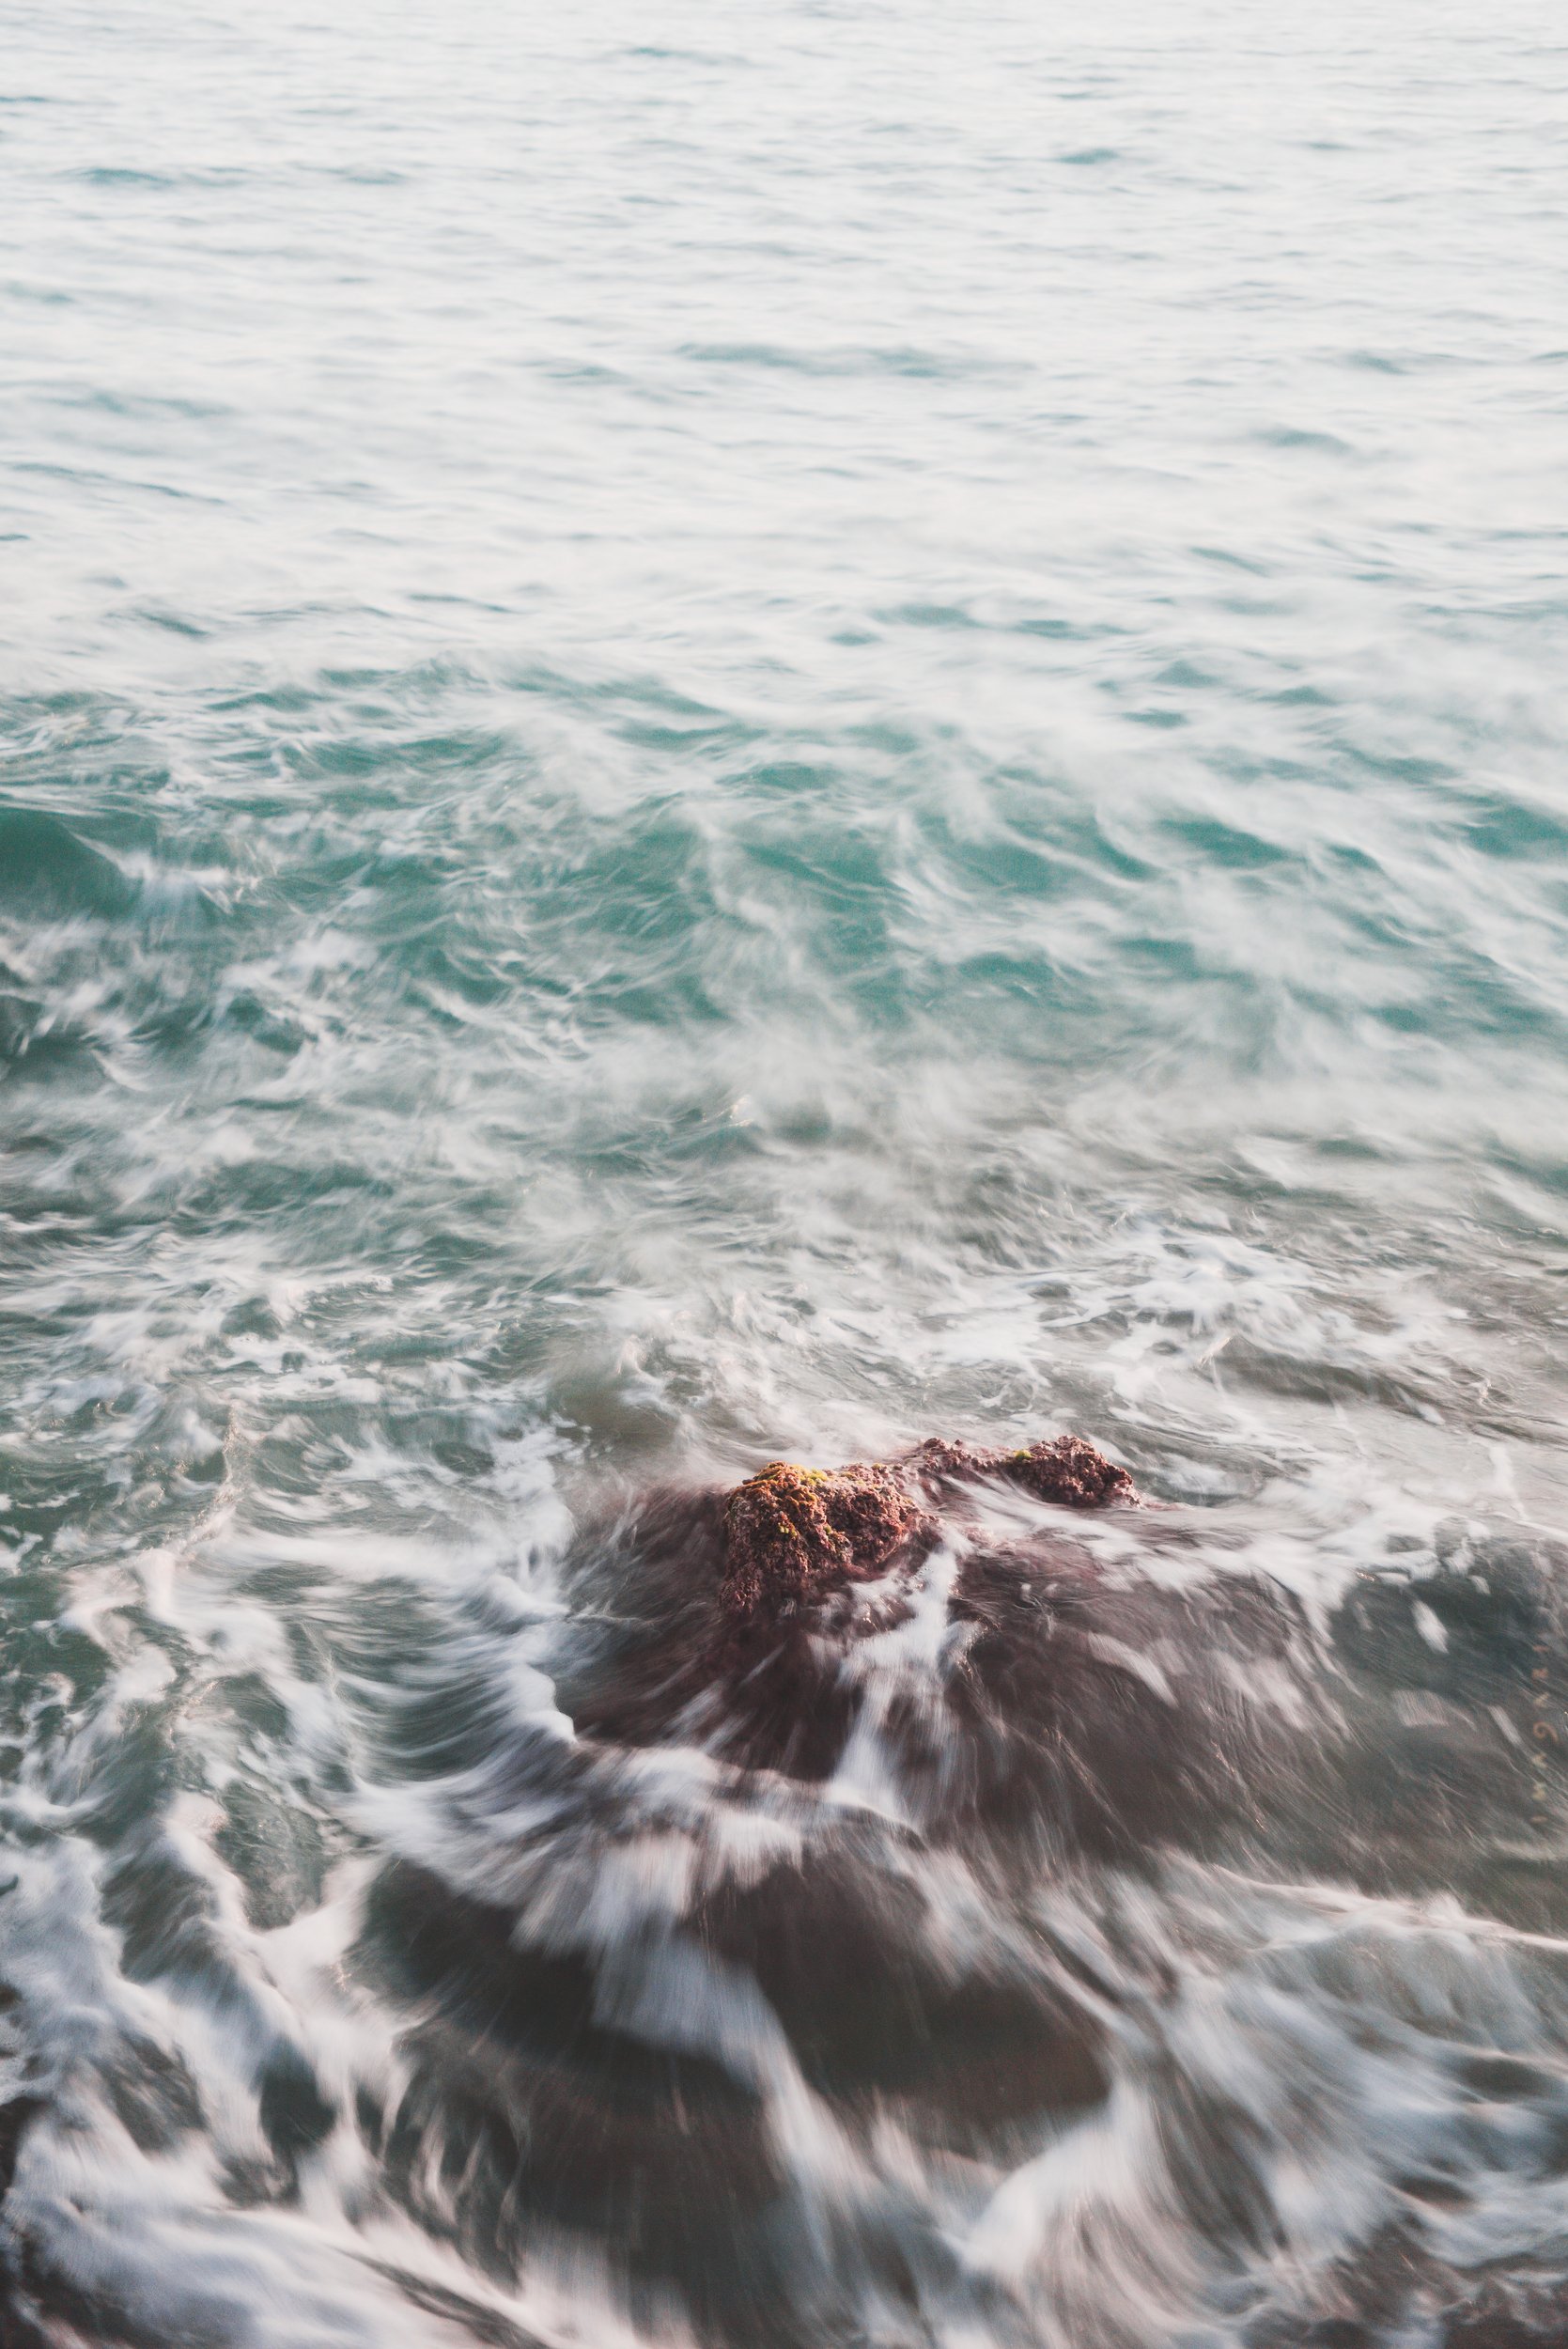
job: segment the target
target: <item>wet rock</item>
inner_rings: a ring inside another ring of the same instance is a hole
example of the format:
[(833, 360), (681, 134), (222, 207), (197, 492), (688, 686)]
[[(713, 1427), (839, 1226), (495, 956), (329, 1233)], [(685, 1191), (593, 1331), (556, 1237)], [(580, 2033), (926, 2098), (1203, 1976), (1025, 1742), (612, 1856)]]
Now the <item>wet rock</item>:
[(1138, 1498), (1131, 1475), (1079, 1437), (1064, 1436), (1016, 1450), (979, 1448), (933, 1439), (911, 1455), (908, 1467), (924, 1477), (959, 1482), (994, 1477), (1013, 1484), (1043, 1501), (1077, 1507), (1098, 1507), (1113, 1501), (1135, 1501)]
[(748, 1619), (763, 1609), (803, 1599), (838, 1582), (868, 1579), (880, 1573), (905, 1545), (928, 1545), (936, 1538), (936, 1520), (888, 1466), (854, 1464), (831, 1473), (774, 1460), (730, 1495), (724, 1516), (725, 1563), (720, 1596), (731, 1618)]
[(1084, 1440), (1068, 1435), (1009, 1452), (933, 1439), (897, 1462), (852, 1464), (831, 1472), (775, 1460), (731, 1492), (725, 1506), (722, 1603), (731, 1621), (747, 1622), (764, 1611), (800, 1602), (844, 1582), (867, 1579), (881, 1574), (902, 1550), (916, 1554), (933, 1546), (939, 1529), (930, 1503), (941, 1487), (988, 1479), (1005, 1480), (1045, 1501), (1089, 1508), (1137, 1498), (1130, 1475)]

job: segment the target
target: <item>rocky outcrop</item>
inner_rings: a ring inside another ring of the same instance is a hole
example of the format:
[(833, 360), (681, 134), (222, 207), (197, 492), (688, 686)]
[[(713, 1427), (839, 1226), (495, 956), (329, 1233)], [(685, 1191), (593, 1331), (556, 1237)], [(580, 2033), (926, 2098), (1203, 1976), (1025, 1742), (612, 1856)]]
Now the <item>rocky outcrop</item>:
[(731, 1621), (747, 1622), (844, 1583), (876, 1578), (902, 1552), (916, 1556), (935, 1544), (939, 1527), (932, 1504), (943, 1487), (986, 1480), (1008, 1481), (1041, 1501), (1079, 1508), (1137, 1500), (1129, 1474), (1082, 1439), (1069, 1435), (1009, 1452), (933, 1439), (898, 1461), (852, 1464), (830, 1472), (775, 1460), (733, 1490), (724, 1505), (722, 1603)]
[(905, 1470), (927, 1479), (958, 1482), (995, 1478), (1016, 1485), (1042, 1501), (1076, 1507), (1099, 1507), (1112, 1501), (1135, 1501), (1138, 1498), (1131, 1475), (1079, 1437), (1063, 1436), (1015, 1450), (973, 1447), (937, 1439), (921, 1445), (909, 1457)]
[(807, 1598), (825, 1587), (878, 1575), (904, 1546), (929, 1546), (936, 1536), (936, 1519), (888, 1465), (856, 1463), (831, 1473), (776, 1460), (735, 1489), (727, 1501), (724, 1517), (725, 1567), (720, 1594), (727, 1614), (749, 1619), (766, 1608)]

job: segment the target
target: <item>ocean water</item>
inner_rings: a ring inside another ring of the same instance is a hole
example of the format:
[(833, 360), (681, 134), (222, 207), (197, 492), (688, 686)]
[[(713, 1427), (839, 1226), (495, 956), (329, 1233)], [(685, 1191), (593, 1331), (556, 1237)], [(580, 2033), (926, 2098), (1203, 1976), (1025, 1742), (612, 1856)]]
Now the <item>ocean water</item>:
[[(0, 2333), (28, 2349), (1511, 2349), (1568, 2339), (1568, 795), (1563, 768), (1568, 34), (1544, 5), (939, 7), (929, 0), (528, 6), (8, 0), (0, 47)], [(675, 1687), (713, 1586), (710, 1493), (781, 1455), (829, 1468), (939, 1437), (1013, 1446), (1063, 1431), (1103, 1446), (1153, 1505), (1074, 1519), (996, 1490), (868, 1603), (808, 1632), (828, 1760), (745, 1741), (736, 1676), (647, 1725), (616, 1716), (617, 1687)]]

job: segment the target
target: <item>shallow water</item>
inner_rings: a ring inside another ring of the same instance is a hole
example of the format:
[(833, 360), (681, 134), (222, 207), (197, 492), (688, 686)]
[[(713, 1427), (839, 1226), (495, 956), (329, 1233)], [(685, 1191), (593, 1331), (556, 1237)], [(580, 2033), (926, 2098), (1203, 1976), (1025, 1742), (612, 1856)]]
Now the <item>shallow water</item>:
[[(2, 1192), (0, 2217), (14, 2337), (39, 2344), (685, 2344), (729, 2349), (1504, 2349), (1568, 2335), (1568, 1916), (1561, 1350), (1568, 1295), (1568, 816), (1563, 794), (1563, 28), (1544, 7), (1037, 10), (863, 5), (523, 10), (17, 5), (5, 35), (0, 860)], [(729, 1483), (778, 1453), (831, 1466), (940, 1434), (1009, 1444), (1064, 1428), (1105, 1445), (1161, 1508), (1072, 1523), (996, 1498), (822, 1662), (847, 1739), (816, 1775), (736, 1747), (722, 1701), (632, 1737), (580, 1728), (675, 1620), (641, 1497)], [(974, 1686), (955, 1609), (994, 1547), (1059, 1574), (1080, 1678)], [(1029, 1737), (1030, 1694), (1066, 1724), (988, 1810), (987, 1760)]]

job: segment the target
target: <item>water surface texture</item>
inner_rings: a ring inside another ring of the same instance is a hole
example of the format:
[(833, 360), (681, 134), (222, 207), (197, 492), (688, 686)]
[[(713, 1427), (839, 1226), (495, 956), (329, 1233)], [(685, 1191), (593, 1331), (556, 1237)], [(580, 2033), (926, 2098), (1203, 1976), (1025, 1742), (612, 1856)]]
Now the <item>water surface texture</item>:
[[(1568, 43), (1538, 5), (938, 7), (934, 0), (401, 6), (9, 0), (0, 39), (0, 2331), (51, 2349), (1510, 2349), (1568, 2338), (1568, 1844), (1562, 1341), (1568, 1304), (1568, 811), (1563, 765)], [(825, 1762), (760, 1761), (709, 1711), (618, 1731), (612, 1683), (659, 1655), (674, 1602), (644, 1501), (728, 1484), (780, 1454), (828, 1467), (940, 1435), (1001, 1445), (1070, 1429), (1105, 1447), (1160, 1507), (1078, 1522), (1000, 1499), (822, 1657), (847, 1738)], [(994, 1571), (994, 1654), (1078, 1656), (1063, 1678), (978, 1684), (953, 1593)]]

